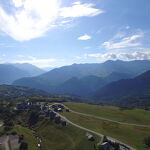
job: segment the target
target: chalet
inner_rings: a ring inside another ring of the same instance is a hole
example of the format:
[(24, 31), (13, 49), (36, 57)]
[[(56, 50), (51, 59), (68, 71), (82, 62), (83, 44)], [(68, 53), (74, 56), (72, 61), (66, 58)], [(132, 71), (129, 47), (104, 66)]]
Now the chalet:
[(31, 105), (32, 107), (32, 102), (28, 99), (26, 100), (24, 100), (21, 104), (17, 104), (16, 106), (16, 110), (21, 110), (30, 109)]
[(55, 116), (54, 120), (55, 118), (55, 123), (59, 124), (60, 122), (61, 124), (61, 117), (59, 116)]
[(46, 108), (43, 110), (45, 114), (49, 114), (50, 112), (51, 111), (47, 108)]
[(52, 111), (53, 110), (48, 110), (49, 115)]
[(102, 150), (110, 150), (111, 148), (111, 147), (109, 143), (110, 142), (105, 142), (101, 144)]
[(62, 108), (58, 108), (57, 110), (58, 112), (62, 112)]
[(67, 124), (68, 123), (64, 120), (61, 121), (62, 126), (66, 126)]
[(31, 110), (41, 111), (41, 109), (40, 105), (30, 105), (28, 108)]
[(52, 107), (53, 109), (57, 108), (57, 106), (53, 104)]
[(38, 142), (37, 147), (40, 148), (41, 146), (40, 142), (39, 144)]
[(58, 104), (57, 106), (62, 109), (64, 109), (64, 106), (62, 104)]
[(33, 104), (32, 103), (29, 99), (27, 99), (23, 101), (24, 104), (28, 106)]
[(55, 110), (53, 111), (58, 112), (58, 108), (57, 107), (53, 109)]
[(55, 112), (51, 111), (49, 115), (50, 115), (50, 119), (54, 120), (53, 119), (55, 118), (56, 114)]
[(17, 104), (16, 106), (16, 110), (23, 110), (27, 109), (27, 106), (23, 104)]
[(89, 141), (95, 141), (95, 140), (93, 136), (94, 135), (92, 135), (88, 133), (86, 133), (86, 135)]
[(42, 109), (45, 113), (46, 112), (49, 110), (49, 107), (45, 106), (43, 106)]

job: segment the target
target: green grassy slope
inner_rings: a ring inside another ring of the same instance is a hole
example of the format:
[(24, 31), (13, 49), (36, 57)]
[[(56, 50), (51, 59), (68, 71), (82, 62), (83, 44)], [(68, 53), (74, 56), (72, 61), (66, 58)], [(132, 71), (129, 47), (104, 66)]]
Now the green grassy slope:
[(98, 132), (108, 136), (110, 136), (119, 140), (120, 140), (125, 143), (137, 148), (139, 150), (148, 150), (143, 143), (144, 138), (150, 136), (150, 128), (136, 127), (124, 125), (119, 125), (119, 124), (106, 121), (104, 121), (97, 119), (89, 117), (86, 117), (82, 115), (78, 115), (70, 112), (71, 113), (64, 112), (63, 115), (67, 117), (67, 118), (75, 123), (87, 128), (91, 129)]
[[(42, 145), (42, 150), (50, 150), (48, 149), (55, 150), (94, 150), (94, 143), (88, 141), (85, 135), (86, 133), (86, 132), (70, 125), (69, 125), (65, 127), (60, 126), (62, 125), (57, 125), (55, 124), (51, 121), (45, 121), (41, 123), (39, 128), (36, 129), (37, 131), (38, 136), (42, 137), (43, 140)], [(100, 140), (100, 138), (98, 137), (96, 137), (98, 143)]]
[[(126, 125), (120, 125), (120, 124), (93, 118), (94, 117), (85, 117), (85, 116), (72, 113), (68, 113), (64, 112), (63, 114), (69, 119), (75, 123), (93, 130), (115, 138), (140, 150), (146, 150), (149, 148), (146, 148), (143, 142), (144, 138), (150, 136), (150, 128), (138, 127)], [(145, 124), (149, 125), (150, 123), (150, 111), (142, 110), (143, 109), (124, 110), (116, 107), (106, 106), (100, 106), (92, 105), (81, 103), (65, 103), (68, 107), (76, 111), (88, 114), (90, 114), (102, 117), (111, 119), (113, 120), (127, 122), (132, 123)]]
[[(57, 125), (48, 119), (41, 121), (37, 124), (35, 128), (35, 132), (36, 134), (34, 135), (33, 131), (27, 128), (20, 126), (19, 125), (14, 127), (10, 132), (16, 131), (18, 134), (19, 135), (23, 134), (24, 136), (25, 141), (28, 143), (29, 150), (36, 150), (38, 149), (37, 146), (38, 141), (35, 136), (36, 135), (42, 138), (41, 150), (94, 150), (94, 143), (96, 143), (100, 142), (101, 138), (94, 135), (94, 136), (96, 139), (96, 141), (95, 142), (91, 142), (87, 140), (86, 133), (87, 132), (70, 125), (65, 126), (67, 127), (62, 127), (61, 125)], [(2, 127), (1, 126), (0, 131), (2, 131)]]
[(82, 103), (66, 103), (64, 104), (73, 110), (84, 113), (89, 114), (90, 114), (106, 118), (118, 121), (141, 124), (150, 125), (150, 111), (148, 111), (140, 109), (135, 109), (129, 110), (121, 109), (117, 107), (109, 106), (101, 106), (93, 105)]

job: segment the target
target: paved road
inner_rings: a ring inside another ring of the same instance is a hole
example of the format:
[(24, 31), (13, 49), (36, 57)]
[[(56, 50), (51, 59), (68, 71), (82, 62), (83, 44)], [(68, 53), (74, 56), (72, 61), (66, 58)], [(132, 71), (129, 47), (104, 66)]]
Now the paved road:
[[(67, 118), (60, 114), (56, 112), (54, 112), (62, 118), (62, 119), (67, 120), (65, 121), (72, 125), (81, 129), (87, 131), (96, 135), (100, 137), (103, 137), (104, 135), (100, 133), (87, 128), (81, 126), (72, 122), (73, 121), (68, 120)], [(107, 136), (108, 140), (111, 140), (113, 142), (117, 142), (121, 144), (126, 146), (127, 147), (131, 149), (129, 150), (136, 150), (136, 149), (118, 140), (111, 137)], [(64, 105), (64, 107), (69, 109), (70, 110), (67, 106)], [(57, 104), (61, 104), (59, 103), (54, 103)], [(77, 114), (79, 113), (77, 112), (76, 112)]]
[(8, 142), (9, 142), (9, 136), (7, 136), (4, 143), (5, 149), (6, 150), (10, 150)]
[(112, 122), (120, 124), (132, 126), (143, 127), (150, 128), (150, 125), (148, 125), (137, 124), (122, 122), (113, 120), (106, 118), (93, 115), (89, 114), (82, 113), (74, 111), (75, 110), (72, 110), (63, 104), (62, 105), (66, 108), (67, 108), (72, 112), (77, 114), (82, 115), (89, 117), (92, 117), (98, 119)]

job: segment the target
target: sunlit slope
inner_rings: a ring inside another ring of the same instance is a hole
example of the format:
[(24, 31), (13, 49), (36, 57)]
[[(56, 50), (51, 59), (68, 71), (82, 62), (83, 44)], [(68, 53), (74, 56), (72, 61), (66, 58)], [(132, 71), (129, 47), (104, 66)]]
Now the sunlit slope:
[(122, 109), (117, 107), (109, 106), (104, 106), (92, 105), (84, 103), (77, 103), (67, 102), (69, 103), (65, 103), (65, 105), (72, 109), (72, 110), (88, 114), (92, 114), (93, 115), (102, 117), (110, 119), (117, 121), (120, 121), (130, 123), (134, 123), (141, 124), (150, 125), (150, 111), (145, 110), (141, 109)]

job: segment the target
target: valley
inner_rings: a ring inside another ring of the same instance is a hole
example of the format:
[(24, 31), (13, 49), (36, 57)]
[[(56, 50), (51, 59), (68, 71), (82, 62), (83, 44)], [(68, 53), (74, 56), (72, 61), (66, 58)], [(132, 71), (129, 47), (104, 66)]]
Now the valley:
[[(21, 147), (26, 147), (26, 150), (35, 150), (39, 149), (44, 150), (49, 150), (50, 147), (53, 150), (59, 150), (63, 149), (70, 150), (102, 150), (104, 146), (109, 146), (109, 150), (149, 150), (150, 124), (150, 105), (149, 101), (150, 95), (150, 80), (149, 61), (133, 61), (129, 62), (119, 61), (108, 61), (101, 64), (75, 64), (54, 69), (50, 71), (34, 77), (26, 77), (14, 81), (12, 85), (0, 85), (0, 118), (1, 122), (0, 131), (0, 143), (2, 143), (0, 147), (6, 150), (22, 150)], [(19, 141), (16, 145), (18, 149), (14, 148), (13, 142)], [(139, 68), (133, 69), (138, 64)], [(16, 66), (21, 67), (18, 63)], [(86, 69), (91, 66), (91, 69)]]
[[(101, 140), (105, 134), (109, 140), (118, 142), (129, 147), (134, 150), (134, 149), (141, 150), (146, 150), (150, 149), (144, 144), (144, 139), (150, 136), (150, 124), (147, 124), (147, 126), (144, 126), (143, 122), (149, 122), (149, 118), (144, 117), (146, 115), (148, 116), (150, 112), (142, 110), (121, 110), (117, 107), (103, 106), (99, 106), (81, 103), (65, 102), (63, 106), (70, 111), (68, 112), (64, 110), (57, 112), (54, 108), (54, 112), (60, 116), (64, 120), (66, 120), (67, 124), (66, 126), (62, 126), (60, 123), (56, 123), (47, 116), (40, 115), (38, 121), (33, 124), (32, 128), (27, 126), (28, 119), (32, 112), (31, 110), (28, 112), (22, 111), (22, 113), (14, 120), (16, 125), (9, 131), (7, 133), (15, 132), (19, 135), (24, 134), (24, 139), (28, 144), (30, 150), (32, 146), (32, 150), (36, 149), (38, 142), (37, 136), (42, 139), (41, 148), (43, 150), (48, 150), (49, 147), (52, 147), (53, 150), (59, 150), (60, 148), (64, 148), (68, 150), (85, 149), (94, 150), (94, 143), (97, 145)], [(47, 106), (51, 111), (54, 105), (61, 105), (61, 103), (43, 103), (42, 101), (41, 106)], [(86, 137), (87, 132), (91, 133), (94, 137), (96, 141), (92, 142), (88, 141)], [(141, 119), (143, 115), (144, 120), (135, 121), (138, 116), (135, 112), (141, 112), (144, 111), (144, 114), (141, 114)], [(128, 113), (128, 118), (124, 117), (125, 120), (121, 120), (120, 118), (127, 115)], [(22, 124), (17, 125), (18, 120)], [(0, 127), (1, 131), (4, 131), (3, 127)], [(56, 142), (60, 142), (60, 145), (56, 144)], [(103, 115), (103, 119), (97, 117), (102, 117)], [(112, 115), (108, 116), (108, 113)], [(122, 123), (116, 121), (122, 121)], [(131, 117), (133, 119), (131, 122)], [(134, 122), (136, 124), (131, 124)], [(102, 111), (105, 109), (105, 112)], [(127, 124), (123, 124), (126, 122)]]
[(150, 0), (47, 0), (0, 0), (0, 150), (150, 150)]

